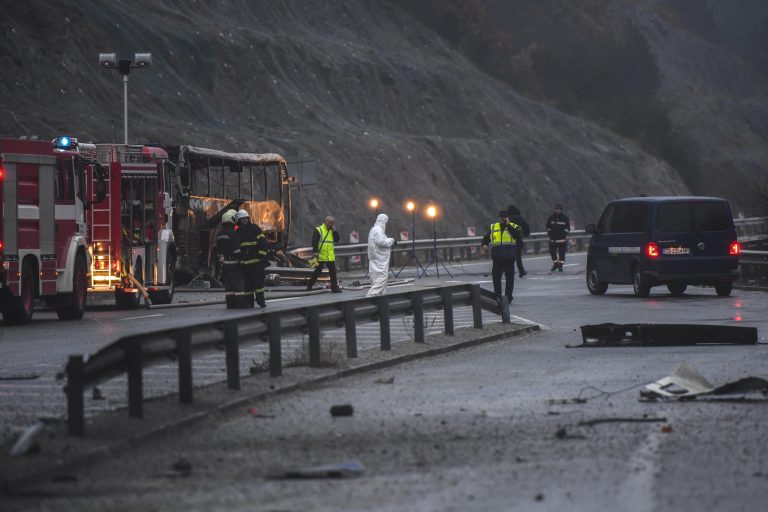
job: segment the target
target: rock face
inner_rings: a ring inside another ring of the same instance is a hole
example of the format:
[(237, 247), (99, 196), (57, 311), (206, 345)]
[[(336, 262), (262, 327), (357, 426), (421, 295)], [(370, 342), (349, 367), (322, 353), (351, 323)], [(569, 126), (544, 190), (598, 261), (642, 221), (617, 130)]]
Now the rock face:
[[(327, 213), (335, 214), (340, 230), (366, 233), (375, 218), (366, 205), (371, 194), (382, 198), (382, 211), (390, 214), (390, 232), (410, 229), (410, 218), (402, 206), (409, 197), (423, 205), (432, 200), (440, 206), (439, 235), (464, 236), (466, 226), (476, 226), (482, 233), (500, 208), (515, 202), (529, 219), (533, 231), (541, 231), (554, 202), (561, 202), (578, 227), (595, 219), (608, 199), (637, 194), (675, 194), (691, 192), (677, 172), (630, 141), (594, 124), (518, 95), (511, 86), (484, 73), (440, 37), (390, 3), (378, 0), (237, 2), (146, 0), (123, 2), (27, 0), (4, 5), (0, 27), (0, 136), (36, 135), (46, 139), (65, 132), (94, 142), (122, 141), (122, 86), (117, 72), (97, 69), (98, 52), (114, 51), (125, 58), (137, 51), (153, 53), (153, 67), (131, 73), (129, 84), (129, 125), (131, 142), (180, 143), (236, 151), (313, 154), (318, 162), (318, 184), (301, 190), (297, 224), (306, 232)], [(431, 234), (431, 225), (419, 220), (417, 236)], [(295, 242), (305, 244), (308, 234), (301, 232)], [(696, 108), (704, 120), (705, 108)]]

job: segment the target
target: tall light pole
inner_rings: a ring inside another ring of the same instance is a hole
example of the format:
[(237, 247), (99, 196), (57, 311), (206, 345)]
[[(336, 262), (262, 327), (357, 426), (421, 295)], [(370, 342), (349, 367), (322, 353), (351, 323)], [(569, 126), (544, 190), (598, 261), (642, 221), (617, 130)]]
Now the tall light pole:
[(407, 210), (411, 212), (412, 216), (412, 228), (411, 233), (412, 247), (410, 256), (400, 269), (395, 275), (396, 279), (403, 270), (412, 260), (416, 262), (417, 267), (416, 272), (417, 278), (427, 275), (427, 271), (421, 264), (416, 254), (415, 220), (415, 215), (416, 205), (414, 201), (410, 200), (405, 205)]
[(124, 93), (124, 144), (128, 145), (128, 79), (131, 69), (151, 67), (152, 61), (152, 53), (135, 53), (133, 60), (129, 59), (118, 59), (117, 53), (99, 53), (99, 67), (106, 69), (117, 69), (123, 77)]
[[(433, 245), (435, 269), (437, 277), (439, 278), (439, 265), (442, 265), (446, 273), (453, 279), (453, 276), (446, 266), (440, 259), (437, 252), (436, 221), (438, 214), (438, 206), (431, 204), (425, 209), (426, 216), (432, 220), (433, 226)], [(432, 264), (429, 261), (427, 268)]]

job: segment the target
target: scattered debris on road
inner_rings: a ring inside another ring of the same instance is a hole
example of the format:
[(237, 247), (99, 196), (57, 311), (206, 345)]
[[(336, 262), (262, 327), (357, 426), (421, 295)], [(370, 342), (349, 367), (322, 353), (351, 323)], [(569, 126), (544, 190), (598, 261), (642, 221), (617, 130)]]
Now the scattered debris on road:
[(760, 392), (764, 395), (768, 395), (768, 380), (756, 377), (747, 377), (716, 387), (712, 384), (694, 368), (688, 364), (684, 363), (677, 366), (669, 377), (665, 377), (647, 385), (640, 392), (641, 399), (652, 401), (660, 398), (668, 400), (672, 399), (677, 400), (694, 399), (699, 396), (710, 395), (744, 394), (752, 392)]
[(186, 459), (182, 458), (174, 462), (171, 468), (173, 472), (168, 475), (174, 477), (188, 477), (192, 474), (193, 467), (192, 463)]
[(330, 414), (335, 417), (346, 416), (353, 416), (354, 412), (353, 406), (349, 404), (343, 404), (341, 405), (335, 405), (331, 406), (330, 410)]
[(40, 448), (37, 442), (37, 440), (43, 432), (45, 427), (44, 423), (38, 420), (36, 423), (26, 428), (12, 448), (10, 452), (10, 457), (18, 457), (18, 456), (31, 454), (39, 452)]
[(248, 412), (252, 417), (259, 418), (267, 418), (272, 419), (276, 418), (276, 415), (272, 414), (264, 414), (259, 411), (256, 407), (250, 407), (248, 408)]
[(579, 345), (566, 345), (567, 348), (584, 347), (647, 346), (670, 346), (712, 344), (737, 344), (741, 345), (757, 343), (757, 329), (753, 327), (695, 324), (644, 324), (640, 323), (624, 324), (605, 323), (601, 324), (585, 325), (580, 327), (582, 333), (583, 343)]
[(381, 384), (394, 384), (395, 378), (396, 377), (392, 376), (388, 378), (380, 378), (375, 380), (374, 383)]
[(570, 434), (565, 427), (560, 427), (555, 433), (555, 437), (560, 440), (577, 439), (585, 439), (585, 436), (578, 434)]
[(362, 476), (365, 472), (365, 468), (363, 464), (358, 461), (347, 461), (347, 462), (300, 468), (292, 468), (285, 470), (274, 471), (265, 477), (269, 479), (308, 479), (331, 478), (346, 478)]
[(33, 380), (37, 379), (42, 375), (35, 373), (30, 373), (10, 374), (0, 373), (0, 381), (25, 380)]
[(644, 417), (639, 418), (625, 417), (599, 418), (591, 420), (582, 421), (577, 424), (579, 426), (589, 426), (589, 427), (600, 424), (609, 423), (639, 423), (662, 422), (667, 422), (667, 417)]

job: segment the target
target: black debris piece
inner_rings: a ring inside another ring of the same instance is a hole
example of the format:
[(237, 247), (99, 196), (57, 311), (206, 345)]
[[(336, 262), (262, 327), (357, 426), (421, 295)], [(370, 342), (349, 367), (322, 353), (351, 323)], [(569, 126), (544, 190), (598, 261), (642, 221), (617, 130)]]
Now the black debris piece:
[(584, 343), (578, 346), (600, 347), (613, 346), (670, 346), (712, 344), (733, 344), (744, 345), (757, 343), (757, 329), (753, 327), (695, 324), (644, 324), (640, 323), (624, 324), (605, 323), (580, 326)]
[(590, 427), (598, 424), (611, 423), (641, 423), (664, 422), (668, 421), (666, 417), (644, 417), (640, 418), (622, 417), (616, 417), (614, 418), (599, 418), (591, 420), (582, 421), (577, 424), (579, 426), (588, 426)]
[(22, 373), (16, 374), (4, 373), (0, 373), (0, 381), (26, 380), (33, 380), (37, 379), (42, 375), (34, 373)]
[(267, 475), (267, 479), (292, 479), (347, 478), (360, 476), (365, 473), (365, 468), (363, 464), (358, 461), (353, 460), (340, 463), (298, 468), (293, 468), (275, 471)]
[(348, 416), (353, 416), (354, 412), (353, 406), (349, 404), (343, 404), (341, 405), (335, 405), (331, 406), (330, 410), (330, 414), (335, 417)]

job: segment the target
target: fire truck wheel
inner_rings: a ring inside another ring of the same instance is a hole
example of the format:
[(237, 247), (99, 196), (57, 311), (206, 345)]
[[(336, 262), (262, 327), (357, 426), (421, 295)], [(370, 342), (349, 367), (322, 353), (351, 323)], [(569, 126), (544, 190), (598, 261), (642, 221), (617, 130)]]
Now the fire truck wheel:
[(87, 300), (87, 268), (85, 257), (80, 253), (75, 260), (73, 279), (73, 290), (72, 294), (67, 294), (63, 305), (57, 307), (56, 311), (59, 318), (63, 320), (70, 320), (81, 319), (85, 313)]
[(12, 299), (3, 313), (3, 318), (5, 323), (15, 325), (25, 324), (31, 321), (33, 314), (34, 297), (36, 284), (35, 273), (32, 268), (32, 266), (28, 261), (24, 261), (22, 268), (20, 296)]
[(162, 290), (155, 292), (150, 292), (150, 297), (152, 304), (168, 304), (172, 303), (175, 291), (175, 261), (169, 257), (166, 264), (166, 274), (169, 278), (167, 283), (168, 289)]
[[(115, 301), (118, 308), (127, 309), (135, 308), (140, 306), (142, 298), (141, 294), (138, 290), (131, 292), (126, 292), (119, 288), (115, 288)], [(133, 276), (142, 286), (144, 282), (143, 275), (143, 262), (139, 258), (136, 263), (136, 268)]]

